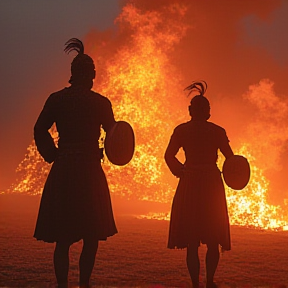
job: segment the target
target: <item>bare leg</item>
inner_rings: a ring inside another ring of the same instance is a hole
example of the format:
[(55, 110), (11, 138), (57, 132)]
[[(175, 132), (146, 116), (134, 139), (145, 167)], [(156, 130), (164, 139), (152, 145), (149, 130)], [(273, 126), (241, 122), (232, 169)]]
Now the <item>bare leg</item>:
[(191, 245), (190, 243), (188, 247), (187, 248), (187, 254), (186, 261), (188, 269), (192, 282), (192, 284), (194, 288), (199, 287), (199, 281), (200, 265), (198, 253), (198, 243), (195, 244)]
[(97, 252), (98, 246), (98, 240), (92, 239), (83, 239), (83, 246), (79, 262), (80, 274), (79, 280), (81, 288), (82, 287), (89, 287), (89, 283), (90, 279), (93, 269), (95, 261), (95, 257)]
[(207, 245), (207, 249), (206, 258), (206, 273), (207, 287), (213, 287), (211, 288), (217, 287), (215, 283), (213, 282), (214, 276), (215, 273), (218, 265), (220, 255), (219, 254), (219, 245), (216, 243)]
[(66, 287), (68, 286), (68, 281), (69, 261), (69, 252), (70, 244), (65, 243), (57, 242), (55, 247), (54, 254), (54, 268), (57, 281), (58, 285), (59, 288)]

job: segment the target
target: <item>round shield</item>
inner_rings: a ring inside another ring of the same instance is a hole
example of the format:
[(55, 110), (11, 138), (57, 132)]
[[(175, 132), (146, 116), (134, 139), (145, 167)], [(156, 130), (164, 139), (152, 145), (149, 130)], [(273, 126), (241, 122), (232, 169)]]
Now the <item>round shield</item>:
[(222, 171), (224, 180), (227, 185), (228, 186), (234, 190), (242, 190), (248, 184), (250, 177), (250, 166), (248, 160), (244, 157), (240, 155), (233, 155), (233, 156), (225, 160), (223, 166)]
[(130, 162), (132, 158), (134, 153), (135, 143), (135, 139), (133, 130), (131, 126), (128, 122), (122, 121), (117, 121), (113, 127), (106, 135), (105, 142), (104, 141), (105, 152), (110, 162), (116, 165), (123, 166)]

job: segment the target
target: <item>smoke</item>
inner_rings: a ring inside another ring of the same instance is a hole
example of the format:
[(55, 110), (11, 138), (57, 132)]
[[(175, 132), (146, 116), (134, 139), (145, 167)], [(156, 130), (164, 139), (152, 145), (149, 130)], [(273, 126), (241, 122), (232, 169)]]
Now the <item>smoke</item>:
[[(103, 166), (107, 175), (112, 195), (140, 201), (147, 200), (166, 204), (170, 202), (175, 192), (176, 180), (168, 170), (163, 158), (164, 152), (174, 127), (178, 124), (189, 120), (187, 108), (189, 100), (182, 90), (194, 80), (205, 79), (209, 85), (206, 95), (211, 102), (212, 112), (211, 121), (225, 127), (235, 153), (246, 147), (253, 167), (253, 181), (240, 193), (227, 189), (227, 195), (234, 199), (230, 204), (230, 209), (236, 218), (240, 215), (253, 223), (256, 211), (249, 219), (245, 213), (253, 206), (254, 211), (263, 210), (260, 202), (264, 199), (268, 188), (273, 201), (283, 204), (283, 199), (288, 198), (286, 178), (288, 162), (282, 159), (287, 158), (288, 113), (287, 94), (283, 93), (287, 84), (285, 73), (287, 69), (285, 65), (280, 67), (273, 57), (250, 41), (239, 41), (246, 38), (249, 24), (242, 20), (249, 15), (256, 15), (262, 21), (266, 21), (274, 10), (280, 7), (281, 1), (269, 2), (265, 5), (258, 6), (262, 0), (256, 0), (251, 2), (230, 2), (226, 0), (217, 3), (209, 1), (137, 1), (127, 1), (120, 14), (116, 19), (114, 28), (103, 32), (93, 29), (87, 34), (84, 40), (86, 52), (95, 60), (97, 75), (94, 89), (109, 98), (112, 102), (116, 119), (128, 121), (133, 126), (136, 137), (136, 147), (133, 159), (126, 167), (116, 167), (106, 162)], [(28, 193), (29, 195), (40, 194), (50, 167), (42, 161), (33, 142), (28, 148), (27, 156), (18, 166), (18, 179), (8, 192)], [(248, 200), (244, 212), (239, 208), (244, 198)], [(279, 206), (274, 212), (281, 218), (281, 213)], [(264, 212), (275, 208), (267, 204)]]
[(243, 18), (242, 22), (245, 28), (246, 36), (243, 40), (249, 45), (264, 49), (276, 60), (280, 67), (285, 67), (288, 63), (288, 37), (283, 36), (283, 27), (288, 27), (288, 1), (282, 1), (281, 6), (277, 7), (269, 16), (268, 22), (255, 15), (248, 15)]
[(257, 84), (251, 85), (247, 93), (243, 95), (244, 99), (249, 102), (254, 109), (254, 115), (248, 115), (250, 122), (242, 138), (255, 158), (255, 162), (258, 167), (262, 168), (267, 176), (271, 181), (271, 188), (272, 192), (270, 194), (272, 199), (276, 200), (282, 197), (288, 198), (288, 187), (286, 182), (287, 172), (288, 148), (288, 103), (286, 95), (277, 95), (274, 89), (274, 82), (268, 79), (263, 79)]
[(65, 42), (72, 37), (82, 38), (93, 27), (103, 30), (113, 26), (113, 20), (119, 14), (120, 8), (117, 0), (95, 1), (91, 0), (83, 1), (76, 0), (62, 1), (42, 1), (34, 0), (18, 1), (12, 0), (7, 1), (3, 0), (0, 4), (1, 47), (0, 60), (1, 64), (0, 69), (0, 110), (0, 128), (1, 132), (0, 147), (0, 156), (1, 160), (0, 167), (0, 190), (8, 188), (15, 178), (14, 170), (22, 159), (23, 155), (33, 136), (33, 126), (42, 107), (48, 95), (68, 84), (70, 73), (69, 57), (65, 56), (63, 50)]
[[(166, 30), (176, 31), (177, 27), (185, 27), (185, 33), (179, 28), (180, 40), (175, 41), (175, 34), (171, 33), (172, 46), (167, 42), (158, 42), (159, 49), (169, 51), (169, 61), (176, 68), (170, 76), (171, 81), (181, 78), (177, 85), (178, 91), (174, 89), (174, 102), (184, 117), (187, 111), (183, 104), (188, 102), (183, 96), (182, 89), (194, 80), (203, 79), (208, 82), (207, 96), (211, 102), (212, 112), (211, 120), (225, 128), (234, 149), (239, 149), (243, 143), (250, 143), (249, 147), (258, 167), (264, 170), (267, 177), (271, 182), (269, 187), (272, 195), (279, 202), (288, 196), (288, 185), (285, 181), (287, 168), (287, 125), (287, 100), (288, 83), (286, 79), (288, 68), (286, 61), (287, 53), (283, 53), (286, 41), (285, 29), (288, 16), (285, 1), (265, 1), (259, 0), (243, 2), (233, 2), (224, 0), (215, 2), (209, 1), (143, 1), (123, 1), (126, 5), (122, 14), (115, 22), (119, 27), (115, 34), (110, 32), (103, 35), (95, 31), (90, 33), (87, 38), (94, 49), (94, 54), (98, 60), (101, 89), (105, 89), (105, 78), (107, 74), (101, 72), (102, 67), (106, 67), (106, 59), (111, 59), (112, 67), (115, 56), (125, 46), (135, 49), (135, 39), (140, 39), (140, 34), (144, 37), (141, 45), (146, 45), (145, 39), (153, 37), (154, 29), (152, 34), (147, 32), (153, 26), (158, 28), (162, 25)], [(128, 13), (135, 13), (136, 19), (126, 24), (122, 21), (126, 17), (134, 18), (126, 12), (129, 5), (135, 7)], [(183, 14), (171, 13), (177, 2)], [(123, 64), (128, 61), (127, 55), (123, 55)], [(158, 33), (155, 37), (162, 41)], [(170, 111), (166, 112), (170, 115), (174, 113)], [(161, 21), (166, 18), (166, 23)], [(162, 33), (167, 38), (167, 33)], [(150, 57), (158, 57), (151, 54)]]
[[(284, 171), (288, 168), (283, 159), (287, 158), (287, 96), (288, 84), (287, 79), (288, 69), (285, 59), (281, 62), (281, 53), (277, 53), (277, 45), (274, 40), (273, 49), (268, 49), (267, 43), (273, 40), (270, 36), (264, 41), (258, 41), (255, 37), (257, 29), (261, 26), (261, 39), (277, 30), (277, 39), (286, 39), (283, 18), (288, 13), (284, 1), (275, 1), (261, 0), (232, 2), (227, 0), (215, 1), (182, 1), (168, 0), (150, 1), (139, 0), (135, 1), (123, 1), (122, 13), (115, 19), (115, 27), (104, 32), (91, 27), (84, 40), (86, 50), (95, 60), (97, 72), (94, 88), (111, 99), (117, 115), (123, 117), (141, 130), (136, 136), (142, 145), (139, 149), (150, 147), (145, 153), (152, 157), (157, 149), (157, 154), (149, 163), (156, 163), (151, 169), (151, 175), (157, 175), (152, 171), (160, 171), (159, 156), (163, 162), (163, 154), (168, 137), (175, 125), (188, 119), (187, 100), (181, 90), (194, 80), (205, 79), (208, 84), (207, 96), (211, 102), (212, 110), (211, 120), (225, 128), (233, 148), (238, 149), (244, 143), (248, 143), (257, 164), (263, 169), (268, 176), (275, 180), (272, 185), (280, 198), (286, 195), (287, 185)], [(158, 142), (155, 146), (150, 131), (162, 132), (155, 134)], [(130, 115), (120, 110), (131, 108)], [(164, 126), (165, 133), (158, 129)], [(150, 109), (154, 104), (156, 109)]]
[(255, 107), (254, 115), (252, 115), (252, 120), (246, 130), (246, 142), (249, 138), (249, 146), (256, 158), (259, 166), (265, 170), (270, 169), (274, 169), (278, 170), (281, 168), (280, 161), (281, 154), (284, 152), (284, 148), (288, 138), (288, 127), (287, 123), (288, 115), (288, 102), (276, 95), (273, 88), (274, 84), (270, 79), (264, 79), (257, 84), (251, 85), (248, 92), (243, 96), (249, 103)]

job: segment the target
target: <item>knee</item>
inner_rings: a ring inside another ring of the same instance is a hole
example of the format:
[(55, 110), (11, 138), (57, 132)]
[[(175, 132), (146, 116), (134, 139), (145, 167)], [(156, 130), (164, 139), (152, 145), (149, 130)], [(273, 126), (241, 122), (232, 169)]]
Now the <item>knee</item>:
[(70, 244), (68, 243), (60, 242), (56, 242), (55, 251), (56, 253), (56, 251), (59, 252), (67, 253), (69, 252)]
[(198, 256), (198, 245), (189, 245), (187, 248), (187, 259), (192, 258), (197, 258)]
[(217, 243), (209, 243), (211, 244), (207, 244), (207, 253), (212, 254), (219, 254), (219, 244)]
[(96, 253), (98, 248), (98, 240), (90, 239), (83, 239), (83, 250), (90, 251), (92, 253)]

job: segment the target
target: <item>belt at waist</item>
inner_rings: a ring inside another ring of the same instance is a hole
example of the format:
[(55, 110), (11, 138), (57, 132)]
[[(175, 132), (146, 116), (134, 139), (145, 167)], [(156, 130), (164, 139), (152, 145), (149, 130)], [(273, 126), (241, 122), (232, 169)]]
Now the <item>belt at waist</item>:
[(78, 154), (95, 154), (102, 158), (103, 156), (103, 149), (98, 147), (99, 146), (94, 143), (61, 143), (63, 144), (59, 145), (58, 151), (58, 155)]
[(184, 170), (185, 171), (190, 172), (188, 171), (201, 170), (213, 170), (218, 169), (218, 167), (216, 163), (212, 164), (193, 164), (185, 167)]

